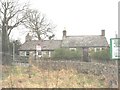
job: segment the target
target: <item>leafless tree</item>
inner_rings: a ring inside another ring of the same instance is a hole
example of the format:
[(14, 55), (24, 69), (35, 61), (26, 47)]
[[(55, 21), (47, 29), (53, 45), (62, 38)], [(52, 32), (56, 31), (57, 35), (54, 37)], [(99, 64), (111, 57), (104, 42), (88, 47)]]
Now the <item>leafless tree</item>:
[(3, 54), (6, 53), (8, 53), (9, 49), (9, 37), (11, 33), (12, 30), (20, 25), (24, 22), (25, 18), (22, 14), (26, 12), (28, 7), (28, 4), (24, 3), (24, 5), (19, 3), (18, 0), (12, 1), (14, 0), (0, 0), (0, 28), (2, 31), (2, 48)]
[(39, 40), (44, 39), (47, 37), (50, 39), (52, 39), (55, 35), (54, 36), (53, 31), (55, 27), (56, 26), (51, 23), (49, 23), (51, 22), (47, 20), (46, 16), (36, 10), (35, 10), (30, 9), (26, 12), (25, 17), (27, 17), (26, 22), (24, 24), (26, 28), (30, 29), (30, 30), (32, 33), (33, 37), (35, 37)]
[(7, 35), (9, 36), (11, 32), (14, 28), (19, 26), (19, 24), (20, 26), (22, 22), (23, 23), (25, 19), (22, 14), (25, 13), (28, 8), (28, 4), (25, 3), (24, 5), (19, 4), (19, 2), (15, 0), (16, 1), (10, 0), (2, 0), (4, 1), (0, 1), (0, 12), (1, 16), (0, 14), (1, 18), (1, 22), (0, 25), (3, 29), (4, 25), (6, 27)]

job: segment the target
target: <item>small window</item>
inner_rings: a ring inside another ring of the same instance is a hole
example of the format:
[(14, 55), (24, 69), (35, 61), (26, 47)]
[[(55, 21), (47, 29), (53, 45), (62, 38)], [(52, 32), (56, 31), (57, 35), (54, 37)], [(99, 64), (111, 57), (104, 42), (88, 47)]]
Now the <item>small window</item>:
[(101, 49), (104, 50), (104, 48)]
[(69, 48), (69, 50), (74, 51), (76, 51), (76, 48)]
[(20, 56), (25, 56), (26, 54), (26, 52), (25, 51), (21, 51), (19, 52)]
[(100, 51), (102, 51), (102, 48), (100, 48)]
[(97, 50), (95, 47), (94, 49), (95, 53)]
[(40, 51), (38, 51), (38, 55), (42, 55), (42, 52)]
[(29, 56), (29, 51), (26, 51), (26, 56)]

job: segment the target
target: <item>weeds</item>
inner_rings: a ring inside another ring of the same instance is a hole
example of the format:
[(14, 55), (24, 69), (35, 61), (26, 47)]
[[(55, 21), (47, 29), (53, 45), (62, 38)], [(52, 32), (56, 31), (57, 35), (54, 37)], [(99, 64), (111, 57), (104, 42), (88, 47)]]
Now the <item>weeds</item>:
[[(66, 67), (68, 69), (51, 70), (51, 66), (47, 65), (49, 66), (49, 69), (46, 70), (42, 69), (39, 68), (39, 70), (36, 66), (32, 66), (31, 69), (31, 78), (29, 78), (27, 70), (28, 70), (28, 67), (14, 66), (12, 73), (11, 71), (11, 76), (7, 77), (3, 80), (3, 85), (4, 89), (6, 87), (10, 88), (8, 87), (19, 88), (60, 88), (58, 87), (63, 88), (84, 88), (84, 87), (86, 88), (91, 87), (89, 88), (102, 87), (108, 87), (106, 86), (105, 85), (104, 80), (99, 81), (101, 80), (99, 79), (102, 77), (98, 76), (91, 75), (79, 73), (75, 70), (73, 69), (69, 69)], [(11, 85), (13, 86), (10, 86)]]

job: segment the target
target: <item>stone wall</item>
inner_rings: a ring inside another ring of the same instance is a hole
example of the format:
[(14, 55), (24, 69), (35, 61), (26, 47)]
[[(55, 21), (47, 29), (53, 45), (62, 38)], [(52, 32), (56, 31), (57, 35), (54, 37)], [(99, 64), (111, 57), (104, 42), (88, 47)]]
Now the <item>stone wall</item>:
[(68, 69), (73, 69), (77, 70), (78, 73), (92, 74), (97, 75), (99, 76), (100, 74), (103, 78), (101, 79), (106, 79), (109, 84), (109, 87), (113, 87), (116, 86), (117, 88), (118, 76), (118, 69), (117, 64), (115, 65), (106, 64), (91, 62), (85, 62), (75, 61), (65, 60), (67, 61), (63, 60), (55, 61), (51, 60), (43, 61), (45, 60), (40, 60), (38, 61), (33, 61), (33, 63), (34, 65), (39, 67), (40, 68), (48, 70), (53, 70)]

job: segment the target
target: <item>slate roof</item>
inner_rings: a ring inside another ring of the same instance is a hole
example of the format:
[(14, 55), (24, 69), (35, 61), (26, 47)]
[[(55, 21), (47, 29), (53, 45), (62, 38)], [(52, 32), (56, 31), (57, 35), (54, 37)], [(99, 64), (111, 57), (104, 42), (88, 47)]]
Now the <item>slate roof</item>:
[(109, 46), (107, 41), (106, 38), (106, 37), (99, 35), (82, 35), (80, 36), (66, 36), (66, 37), (62, 42), (62, 47), (108, 47)]
[(36, 45), (40, 44), (43, 51), (44, 50), (52, 50), (62, 47), (72, 48), (83, 47), (107, 47), (109, 46), (107, 40), (105, 36), (97, 35), (82, 35), (80, 36), (66, 36), (66, 38), (62, 40), (42, 40), (44, 41), (40, 40), (33, 40), (25, 42), (19, 49), (20, 50), (36, 50)]
[(61, 47), (61, 40), (43, 40), (45, 41), (37, 40), (33, 40), (26, 42), (18, 49), (21, 50), (36, 50), (36, 45), (40, 44), (39, 45), (41, 46), (42, 50), (53, 50)]

